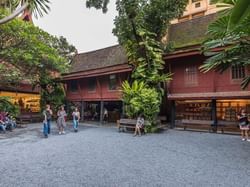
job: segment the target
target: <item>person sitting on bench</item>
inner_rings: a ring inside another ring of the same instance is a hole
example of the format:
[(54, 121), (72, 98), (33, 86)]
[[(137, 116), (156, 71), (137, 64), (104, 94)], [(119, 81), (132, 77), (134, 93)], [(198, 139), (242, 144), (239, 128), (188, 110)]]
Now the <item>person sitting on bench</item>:
[(6, 130), (8, 130), (12, 131), (12, 129), (16, 127), (16, 123), (13, 119), (11, 115), (7, 112), (5, 113), (5, 117), (4, 121), (6, 125)]
[(143, 129), (144, 125), (144, 120), (143, 115), (140, 114), (138, 118), (137, 119), (135, 130), (134, 135), (135, 137), (137, 134), (138, 131), (138, 135), (141, 136), (141, 129)]
[(4, 132), (6, 131), (6, 126), (4, 120), (4, 114), (2, 113), (0, 113), (0, 130)]

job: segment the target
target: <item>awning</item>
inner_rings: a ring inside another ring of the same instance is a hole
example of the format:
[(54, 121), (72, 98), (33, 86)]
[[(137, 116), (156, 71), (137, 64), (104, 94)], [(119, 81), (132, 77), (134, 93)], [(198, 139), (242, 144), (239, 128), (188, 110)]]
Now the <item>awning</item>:
[(232, 92), (215, 92), (197, 93), (184, 93), (168, 94), (168, 96), (167, 96), (169, 100), (185, 100), (189, 99), (193, 100), (198, 99), (241, 99), (250, 99), (250, 91), (234, 91)]

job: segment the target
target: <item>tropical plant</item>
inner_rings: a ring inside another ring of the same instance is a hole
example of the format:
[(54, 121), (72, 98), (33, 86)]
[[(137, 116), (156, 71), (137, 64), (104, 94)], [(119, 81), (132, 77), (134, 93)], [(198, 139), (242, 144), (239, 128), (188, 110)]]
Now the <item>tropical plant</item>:
[(62, 84), (56, 82), (52, 80), (51, 80), (49, 84), (47, 84), (52, 86), (50, 87), (54, 90), (42, 89), (40, 93), (41, 94), (41, 98), (40, 102), (41, 110), (43, 110), (48, 103), (50, 104), (53, 111), (57, 111), (59, 108), (61, 106), (65, 104), (65, 91)]
[(6, 8), (4, 9), (8, 10), (8, 15), (7, 15), (3, 18), (0, 19), (0, 25), (1, 25), (8, 22), (12, 20), (22, 13), (24, 10), (28, 10), (30, 12), (36, 16), (34, 17), (42, 16), (45, 14), (47, 14), (50, 9), (49, 6), (50, 1), (48, 0), (0, 0), (0, 8)]
[(145, 118), (151, 123), (146, 125), (154, 125), (154, 120), (157, 115), (159, 112), (159, 106), (161, 102), (161, 96), (157, 91), (155, 88), (150, 88), (146, 83), (142, 81), (140, 82), (136, 80), (131, 84), (133, 85), (130, 85), (128, 81), (123, 82), (122, 86), (123, 90), (123, 101), (125, 104), (125, 111), (127, 115), (131, 118), (136, 118), (140, 114), (144, 114)]
[(16, 105), (15, 105), (11, 102), (9, 97), (0, 97), (0, 112), (6, 112), (10, 113), (13, 117), (16, 117), (19, 113), (19, 107)]
[[(231, 9), (230, 14), (224, 15), (218, 18), (215, 22), (211, 24), (208, 28), (209, 39), (204, 42), (203, 49), (205, 55), (209, 57), (201, 67), (202, 72), (206, 72), (214, 69), (220, 72), (222, 72), (234, 65), (241, 65), (246, 67), (250, 65), (250, 52), (249, 54), (250, 46), (250, 38), (249, 40), (250, 32), (250, 0), (242, 0), (238, 1), (233, 1), (237, 4)], [(247, 76), (242, 82), (242, 88), (246, 88), (250, 81), (250, 76)], [(221, 49), (216, 51), (215, 52), (214, 48)]]

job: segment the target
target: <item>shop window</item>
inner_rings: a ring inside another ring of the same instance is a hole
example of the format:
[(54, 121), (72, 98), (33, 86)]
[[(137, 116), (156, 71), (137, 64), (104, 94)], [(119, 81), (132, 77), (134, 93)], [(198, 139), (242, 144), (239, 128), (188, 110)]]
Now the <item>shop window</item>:
[(218, 100), (216, 105), (217, 109), (216, 108), (217, 114), (217, 116), (218, 120), (233, 121), (237, 121), (237, 115), (240, 111), (241, 109), (245, 109), (249, 118), (250, 118), (250, 100)]
[(211, 101), (209, 100), (195, 100), (197, 101), (191, 100), (188, 100), (184, 101), (176, 101), (176, 120), (180, 120), (184, 119), (191, 120), (211, 120), (212, 113), (211, 112)]
[(185, 74), (184, 78), (185, 76), (185, 85), (187, 85), (194, 86), (198, 84), (198, 71), (196, 66), (191, 66), (186, 68), (184, 74), (185, 72), (184, 76)]
[(240, 65), (234, 65), (234, 67), (233, 65), (231, 69), (232, 79), (240, 79), (245, 78), (245, 70), (244, 66)]
[(72, 92), (76, 92), (78, 89), (78, 85), (76, 80), (74, 80), (70, 82), (70, 91)]
[(94, 78), (90, 78), (88, 81), (88, 91), (95, 91), (96, 89), (96, 79)]
[(116, 75), (110, 75), (109, 78), (109, 90), (116, 90), (117, 82)]

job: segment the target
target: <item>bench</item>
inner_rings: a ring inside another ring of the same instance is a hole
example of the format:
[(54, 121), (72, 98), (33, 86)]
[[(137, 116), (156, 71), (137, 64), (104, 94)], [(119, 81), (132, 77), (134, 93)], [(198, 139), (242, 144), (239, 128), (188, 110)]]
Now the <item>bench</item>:
[(19, 115), (17, 118), (16, 116), (16, 120), (17, 124), (25, 124), (29, 123), (38, 122), (42, 121), (42, 117), (41, 114), (23, 114)]
[[(117, 124), (118, 130), (119, 132), (123, 131), (124, 132), (128, 129), (133, 129), (135, 130), (137, 120), (136, 119), (132, 119), (122, 118), (119, 120), (117, 120)], [(157, 123), (156, 127), (159, 131), (161, 129), (164, 130), (162, 129), (166, 130), (167, 126), (167, 124), (163, 124), (162, 125), (161, 120), (157, 120), (156, 123)], [(144, 122), (144, 126), (150, 122), (146, 120)]]
[[(124, 132), (128, 129), (135, 129), (137, 120), (135, 119), (130, 119), (122, 118), (119, 120), (117, 120), (117, 124), (118, 130), (119, 132), (123, 131)], [(145, 120), (144, 123), (145, 124), (149, 122)]]
[(216, 132), (216, 126), (214, 126), (214, 121), (212, 120), (193, 120), (183, 119), (181, 120), (181, 124), (183, 127), (185, 131), (188, 128), (193, 127), (197, 127), (201, 128), (208, 129), (209, 132)]
[(219, 120), (218, 123), (217, 128), (221, 130), (221, 133), (224, 133), (225, 131), (232, 132), (239, 132), (240, 130), (238, 126), (238, 123), (233, 121), (225, 121)]

